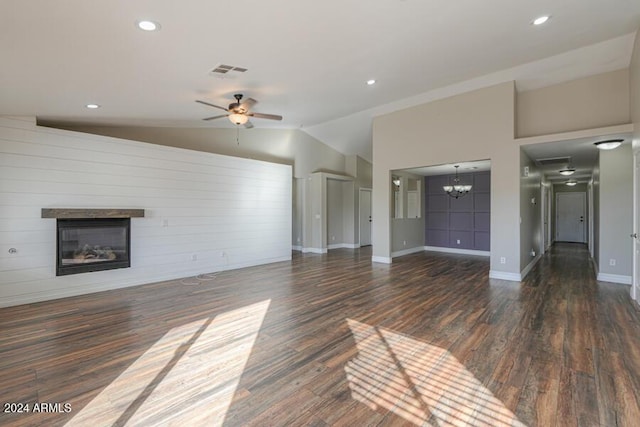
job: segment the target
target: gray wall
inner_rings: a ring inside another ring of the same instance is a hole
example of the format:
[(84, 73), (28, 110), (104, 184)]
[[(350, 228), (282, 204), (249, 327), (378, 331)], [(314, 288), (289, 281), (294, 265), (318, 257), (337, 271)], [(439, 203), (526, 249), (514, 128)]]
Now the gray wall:
[[(633, 231), (633, 159), (631, 146), (626, 144), (614, 150), (600, 152), (600, 185), (599, 250), (599, 273), (627, 276), (632, 276), (632, 240), (629, 236)], [(616, 266), (609, 265), (611, 258), (615, 260)]]
[[(532, 160), (521, 149), (520, 154), (520, 217), (521, 221), (520, 228), (520, 267), (521, 271), (526, 269), (534, 259), (540, 255), (543, 251), (541, 239), (542, 227), (541, 196), (541, 185), (542, 177), (540, 171)], [(528, 176), (525, 176), (524, 167), (528, 167)], [(532, 255), (532, 251), (535, 251), (536, 255)]]
[(523, 137), (550, 134), (629, 123), (629, 69), (624, 69), (587, 77), (531, 91), (519, 92), (517, 96), (517, 137)]
[[(424, 250), (424, 215), (421, 214), (419, 218), (408, 218), (407, 215), (408, 210), (407, 195), (409, 188), (409, 179), (422, 181), (422, 176), (412, 174), (402, 171), (394, 171), (393, 175), (397, 176), (402, 180), (401, 189), (402, 193), (401, 198), (402, 210), (403, 214), (401, 218), (395, 218), (391, 219), (392, 227), (392, 256), (396, 256), (407, 252), (413, 252), (419, 250)], [(420, 200), (421, 206), (420, 211), (422, 212), (423, 200)], [(423, 199), (423, 193), (420, 198)], [(391, 180), (391, 175), (388, 179)]]
[(600, 168), (599, 163), (594, 167), (591, 183), (593, 190), (593, 233), (594, 237), (593, 248), (593, 255), (596, 266), (600, 266), (600, 220), (601, 216), (600, 209)]
[(442, 185), (451, 185), (454, 175), (431, 176), (425, 177), (425, 245), (429, 246), (488, 251), (490, 250), (490, 171), (485, 172), (459, 174), (461, 184), (473, 184), (472, 192), (459, 199), (452, 198), (443, 192)]
[[(449, 164), (462, 161), (491, 159), (491, 276), (518, 279), (520, 274), (519, 245), (519, 146), (514, 143), (514, 117), (515, 89), (512, 81), (425, 104), (375, 118), (373, 125), (373, 254), (375, 261), (390, 262), (392, 247), (391, 219), (390, 215), (391, 171), (438, 164)], [(505, 258), (505, 264), (500, 263), (501, 258)]]

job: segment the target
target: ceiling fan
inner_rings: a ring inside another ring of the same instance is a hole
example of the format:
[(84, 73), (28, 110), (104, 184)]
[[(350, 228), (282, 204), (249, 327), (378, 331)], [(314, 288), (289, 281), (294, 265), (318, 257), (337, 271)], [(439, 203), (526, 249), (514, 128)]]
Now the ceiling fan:
[(228, 117), (231, 122), (237, 125), (243, 125), (247, 128), (252, 128), (253, 124), (248, 120), (251, 117), (274, 120), (282, 120), (282, 116), (278, 115), (253, 112), (249, 111), (258, 101), (252, 98), (248, 98), (242, 102), (243, 94), (235, 94), (234, 97), (237, 101), (232, 103), (226, 108), (203, 101), (199, 100), (195, 101), (199, 103), (226, 111), (228, 113), (220, 115), (205, 118), (202, 120), (212, 120), (224, 117)]

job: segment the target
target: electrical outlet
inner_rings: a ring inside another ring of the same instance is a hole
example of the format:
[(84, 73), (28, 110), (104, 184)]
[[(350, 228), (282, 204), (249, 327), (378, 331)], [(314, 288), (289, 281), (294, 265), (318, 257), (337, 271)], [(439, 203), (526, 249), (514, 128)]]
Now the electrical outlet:
[(502, 264), (506, 264), (506, 258), (504, 257), (500, 257), (500, 263)]
[(535, 258), (536, 254), (535, 250), (532, 249), (530, 253), (533, 258), (534, 256)]
[(192, 254), (191, 259), (193, 261), (197, 261), (197, 254)]
[(616, 266), (616, 260), (614, 259), (610, 259), (609, 261), (609, 265), (612, 266)]
[(331, 239), (333, 241), (335, 241), (335, 236), (332, 236)]
[(405, 239), (403, 242), (404, 247), (405, 246), (407, 245), (407, 241)]
[(457, 245), (460, 245), (461, 243), (460, 239), (457, 239), (456, 242)]

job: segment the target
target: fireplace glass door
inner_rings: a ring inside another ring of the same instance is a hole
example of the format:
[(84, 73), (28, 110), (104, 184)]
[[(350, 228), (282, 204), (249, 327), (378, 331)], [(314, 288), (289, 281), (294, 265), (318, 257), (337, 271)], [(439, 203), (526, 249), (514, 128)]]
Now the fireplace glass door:
[(130, 218), (105, 219), (99, 218), (97, 219), (57, 219), (57, 275), (64, 275), (120, 268), (130, 267)]

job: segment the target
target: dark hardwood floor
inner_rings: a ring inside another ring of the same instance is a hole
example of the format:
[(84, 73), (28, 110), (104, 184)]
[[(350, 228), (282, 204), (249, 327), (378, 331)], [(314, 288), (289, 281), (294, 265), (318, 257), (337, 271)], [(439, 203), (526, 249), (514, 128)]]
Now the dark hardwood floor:
[(399, 258), (391, 265), (371, 264), (371, 249), (331, 251), (329, 255), (295, 254), (293, 261), (34, 304), (0, 309), (0, 426), (121, 426), (125, 425), (238, 426), (382, 426), (401, 425), (452, 426), (640, 426), (640, 313), (629, 299), (629, 286), (597, 282), (584, 245), (560, 244), (548, 252), (523, 283), (488, 279), (488, 259), (433, 253), (420, 253)]

